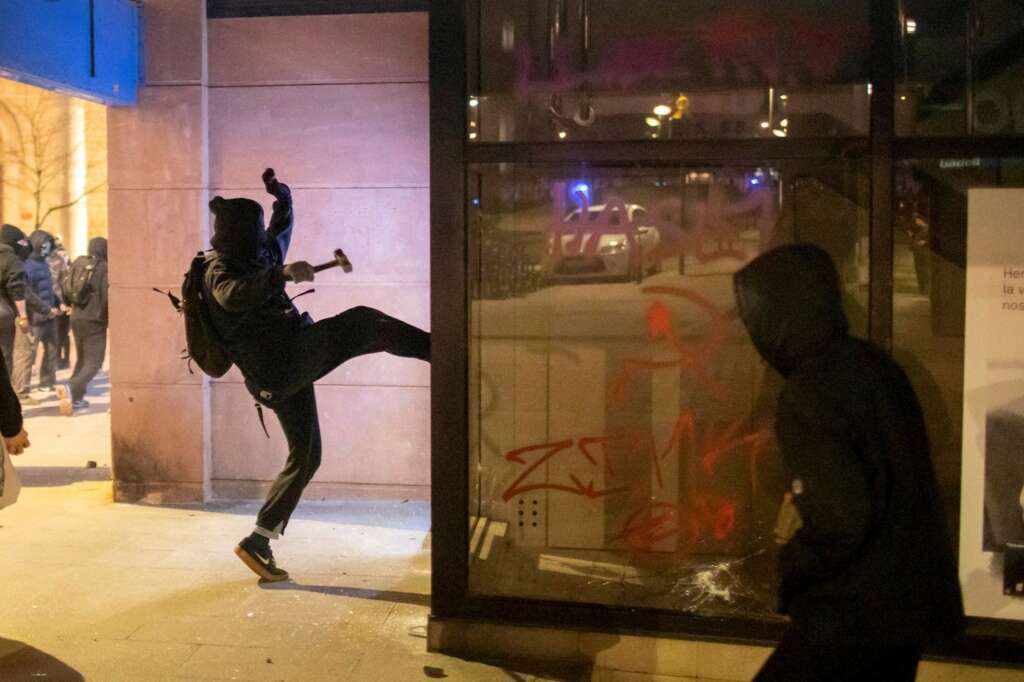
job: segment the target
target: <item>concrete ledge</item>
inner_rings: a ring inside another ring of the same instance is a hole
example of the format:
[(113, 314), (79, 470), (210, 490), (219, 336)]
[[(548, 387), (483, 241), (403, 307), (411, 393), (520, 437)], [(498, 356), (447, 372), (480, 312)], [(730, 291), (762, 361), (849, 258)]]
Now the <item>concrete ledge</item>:
[(115, 480), (113, 484), (114, 502), (153, 505), (177, 504), (190, 503), (201, 503), (205, 501), (204, 488), (203, 483), (167, 482), (159, 483), (155, 482), (135, 483)]
[[(430, 501), (430, 486), (390, 485), (323, 482), (313, 481), (304, 491), (302, 499), (309, 500), (357, 500)], [(263, 501), (271, 485), (270, 481), (225, 479), (213, 479), (211, 483), (213, 500), (248, 500)]]
[[(592, 682), (746, 682), (752, 679), (773, 650), (769, 647), (702, 641), (502, 624), (431, 617), (428, 627), (428, 650), (475, 660), (495, 658), (524, 658), (590, 665)], [(1005, 668), (923, 661), (917, 676), (917, 682), (1009, 682), (1024, 679), (1024, 669)]]

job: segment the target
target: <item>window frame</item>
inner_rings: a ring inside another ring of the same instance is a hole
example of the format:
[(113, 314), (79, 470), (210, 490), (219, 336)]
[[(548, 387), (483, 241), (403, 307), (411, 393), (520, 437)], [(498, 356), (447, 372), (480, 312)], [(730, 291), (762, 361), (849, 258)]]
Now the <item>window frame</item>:
[[(469, 143), (466, 137), (468, 84), (475, 79), (474, 65), (479, 63), (480, 47), (471, 29), (479, 19), (479, 0), (432, 4), (430, 15), (430, 78), (432, 342), (436, 350), (432, 360), (432, 617), (540, 625), (690, 639), (710, 638), (748, 644), (771, 644), (779, 640), (784, 624), (743, 617), (709, 617), (656, 609), (473, 595), (469, 593), (469, 257), (466, 206), (469, 167), (478, 163), (542, 163), (608, 165), (636, 163), (652, 166), (697, 162), (761, 163), (797, 159), (867, 159), (871, 170), (870, 216), (869, 338), (891, 352), (893, 333), (894, 164), (906, 159), (1024, 156), (1024, 137), (896, 137), (895, 131), (896, 59), (899, 47), (899, 4), (897, 0), (870, 0), (872, 98), (869, 134), (865, 137), (835, 138), (692, 140), (542, 143)], [(938, 659), (1024, 664), (1024, 622), (970, 618), (967, 633), (952, 643), (931, 643), (925, 654)]]

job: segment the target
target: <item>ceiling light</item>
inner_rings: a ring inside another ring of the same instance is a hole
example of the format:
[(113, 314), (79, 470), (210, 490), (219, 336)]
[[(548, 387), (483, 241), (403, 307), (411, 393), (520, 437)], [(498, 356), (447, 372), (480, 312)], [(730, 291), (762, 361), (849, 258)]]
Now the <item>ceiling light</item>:
[(658, 118), (651, 116), (647, 116), (645, 119), (646, 124), (651, 127), (659, 127), (661, 124)]
[(667, 105), (663, 104), (656, 105), (653, 110), (653, 113), (658, 116), (666, 116), (672, 113), (672, 108)]

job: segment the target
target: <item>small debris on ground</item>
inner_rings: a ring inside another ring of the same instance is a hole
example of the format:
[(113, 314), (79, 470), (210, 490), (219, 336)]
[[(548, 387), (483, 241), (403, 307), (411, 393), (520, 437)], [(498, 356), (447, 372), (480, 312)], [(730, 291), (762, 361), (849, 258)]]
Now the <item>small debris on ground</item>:
[(447, 678), (448, 676), (446, 672), (441, 668), (430, 666), (423, 666), (423, 672), (427, 677), (436, 679), (441, 678)]

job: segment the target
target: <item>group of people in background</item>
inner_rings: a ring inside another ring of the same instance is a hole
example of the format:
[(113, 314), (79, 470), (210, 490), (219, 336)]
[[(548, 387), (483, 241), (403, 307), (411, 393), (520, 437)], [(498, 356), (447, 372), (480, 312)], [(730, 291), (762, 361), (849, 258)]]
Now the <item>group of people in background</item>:
[[(37, 229), (27, 236), (19, 227), (5, 223), (0, 230), (0, 347), (13, 389), (22, 405), (37, 405), (42, 401), (31, 393), (34, 388), (39, 394), (56, 393), (61, 414), (67, 416), (90, 405), (84, 398), (88, 385), (102, 367), (106, 351), (108, 318), (107, 240), (100, 237), (89, 241), (88, 252), (72, 261), (59, 240), (45, 230)], [(67, 384), (58, 382), (57, 371), (70, 368), (72, 335), (76, 349), (74, 370)], [(33, 372), (39, 360), (40, 348), (42, 352), (37, 384), (33, 385)]]

